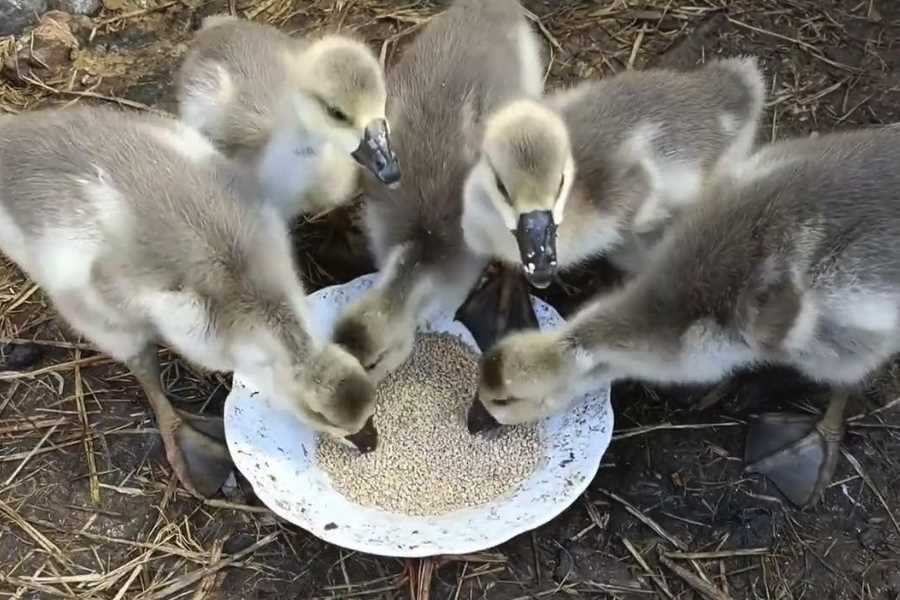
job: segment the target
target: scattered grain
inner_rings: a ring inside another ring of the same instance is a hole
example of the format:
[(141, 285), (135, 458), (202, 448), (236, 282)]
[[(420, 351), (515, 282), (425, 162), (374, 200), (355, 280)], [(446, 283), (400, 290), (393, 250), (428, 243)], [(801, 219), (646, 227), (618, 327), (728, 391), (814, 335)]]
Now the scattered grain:
[(325, 437), (319, 439), (318, 460), (338, 491), (356, 503), (398, 513), (421, 516), (434, 515), (483, 504), (514, 489), (532, 474), (539, 462), (541, 454), (540, 438), (536, 426), (505, 428), (493, 439), (469, 435), (464, 418), (476, 390), (478, 367), (476, 355), (455, 337), (445, 334), (426, 334), (418, 337), (411, 357), (404, 365), (379, 384), (374, 422), (379, 432), (378, 449), (363, 455), (341, 443)]

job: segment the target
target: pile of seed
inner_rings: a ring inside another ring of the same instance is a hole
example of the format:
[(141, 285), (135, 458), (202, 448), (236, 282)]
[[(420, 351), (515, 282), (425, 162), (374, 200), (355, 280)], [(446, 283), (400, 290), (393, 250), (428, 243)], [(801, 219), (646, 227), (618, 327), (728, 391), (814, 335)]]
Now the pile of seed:
[(476, 391), (478, 370), (477, 356), (456, 338), (446, 334), (427, 334), (418, 336), (410, 359), (378, 385), (374, 422), (379, 434), (377, 450), (362, 455), (352, 448), (325, 436), (319, 437), (318, 462), (330, 477), (336, 490), (355, 503), (397, 513), (419, 516), (436, 515), (485, 503), (513, 489), (534, 472), (541, 455), (540, 440), (536, 426), (504, 427), (494, 439), (469, 435), (464, 418)]

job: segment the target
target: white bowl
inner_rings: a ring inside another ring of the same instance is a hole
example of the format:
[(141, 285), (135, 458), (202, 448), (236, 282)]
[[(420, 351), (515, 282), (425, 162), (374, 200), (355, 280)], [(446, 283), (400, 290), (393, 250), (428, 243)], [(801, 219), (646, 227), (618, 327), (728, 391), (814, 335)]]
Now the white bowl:
[[(252, 484), (257, 495), (273, 512), (328, 542), (354, 550), (383, 556), (415, 557), (476, 552), (494, 546), (541, 525), (556, 517), (579, 497), (595, 475), (611, 437), (613, 422), (608, 386), (576, 401), (568, 411), (539, 422), (545, 457), (531, 477), (513, 491), (480, 506), (429, 517), (418, 517), (386, 512), (352, 503), (334, 489), (328, 476), (316, 463), (316, 433), (287, 413), (273, 407), (239, 374), (235, 374), (233, 388), (225, 404), (225, 423), (228, 446), (236, 466)], [(307, 297), (318, 335), (327, 335), (342, 307), (368, 289), (375, 280), (371, 274), (339, 286), (325, 288)], [(449, 314), (431, 319), (421, 330), (447, 332), (457, 336), (477, 351), (477, 347), (469, 331)], [(559, 327), (564, 321), (553, 308), (532, 296), (532, 302), (542, 330)]]

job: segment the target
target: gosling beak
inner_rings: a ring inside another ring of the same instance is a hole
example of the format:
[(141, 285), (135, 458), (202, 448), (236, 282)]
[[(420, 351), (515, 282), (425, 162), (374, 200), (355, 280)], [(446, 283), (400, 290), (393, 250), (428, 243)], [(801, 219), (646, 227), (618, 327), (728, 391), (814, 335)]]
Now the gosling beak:
[(375, 450), (378, 444), (378, 434), (373, 421), (373, 417), (370, 417), (362, 429), (356, 433), (344, 437), (356, 446), (360, 453), (366, 454)]
[(518, 244), (525, 275), (531, 285), (539, 289), (545, 289), (551, 284), (557, 272), (556, 239), (556, 227), (551, 210), (536, 210), (520, 215), (517, 228), (514, 233)]
[(360, 165), (368, 169), (383, 183), (393, 188), (398, 186), (401, 175), (398, 159), (390, 147), (390, 138), (388, 124), (385, 119), (374, 119), (366, 126), (363, 138), (357, 148), (350, 154)]
[(481, 400), (476, 395), (470, 408), (467, 415), (467, 427), (470, 434), (475, 435), (481, 433), (489, 433), (501, 427), (501, 424), (489, 413)]

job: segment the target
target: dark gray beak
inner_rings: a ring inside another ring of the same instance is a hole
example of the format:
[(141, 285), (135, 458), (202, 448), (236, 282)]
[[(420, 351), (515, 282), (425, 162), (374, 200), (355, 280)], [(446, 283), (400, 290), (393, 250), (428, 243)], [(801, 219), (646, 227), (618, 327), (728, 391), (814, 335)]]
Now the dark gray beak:
[(467, 427), (470, 434), (475, 435), (481, 433), (488, 433), (498, 429), (501, 425), (487, 410), (477, 394), (467, 414)]
[(345, 438), (356, 446), (360, 453), (365, 454), (375, 450), (378, 444), (378, 434), (371, 416), (362, 429), (357, 433), (346, 436)]
[(556, 238), (556, 227), (551, 210), (536, 210), (520, 215), (515, 235), (518, 245), (526, 279), (536, 288), (543, 289), (549, 287), (557, 273)]
[(358, 147), (351, 154), (355, 161), (370, 171), (383, 183), (391, 187), (396, 187), (399, 183), (401, 175), (398, 161), (390, 146), (390, 139), (387, 121), (383, 119), (375, 119), (366, 126), (363, 138)]

